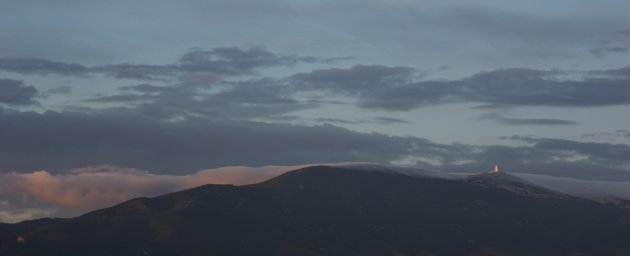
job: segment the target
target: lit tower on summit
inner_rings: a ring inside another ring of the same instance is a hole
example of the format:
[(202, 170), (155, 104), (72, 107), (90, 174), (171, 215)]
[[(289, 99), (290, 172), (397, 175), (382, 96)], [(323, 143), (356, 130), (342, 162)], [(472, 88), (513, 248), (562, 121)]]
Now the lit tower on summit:
[(499, 165), (497, 164), (495, 164), (494, 169), (492, 172), (492, 173), (496, 173), (500, 172)]

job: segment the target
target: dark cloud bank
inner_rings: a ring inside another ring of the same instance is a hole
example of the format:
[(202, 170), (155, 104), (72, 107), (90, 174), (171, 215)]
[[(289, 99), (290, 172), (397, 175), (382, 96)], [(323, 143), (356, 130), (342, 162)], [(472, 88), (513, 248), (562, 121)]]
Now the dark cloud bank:
[[(120, 87), (118, 93), (85, 99), (84, 103), (117, 103), (118, 107), (42, 113), (18, 111), (7, 107), (36, 104), (35, 98), (41, 96), (35, 88), (17, 80), (1, 79), (0, 102), (6, 107), (0, 114), (0, 171), (30, 171), (42, 169), (58, 172), (74, 168), (104, 164), (137, 168), (159, 173), (190, 173), (200, 169), (233, 165), (290, 165), (307, 163), (367, 161), (385, 163), (406, 163), (423, 168), (467, 172), (485, 170), (496, 162), (518, 171), (584, 178), (611, 179), (628, 179), (630, 146), (624, 144), (594, 143), (554, 139), (513, 137), (507, 141), (516, 140), (526, 146), (441, 144), (421, 138), (357, 132), (331, 125), (310, 126), (260, 122), (256, 119), (279, 120), (296, 110), (318, 107), (326, 103), (299, 99), (295, 94), (313, 92), (349, 96), (358, 107), (391, 111), (406, 111), (427, 106), (460, 102), (478, 103), (483, 106), (504, 107), (539, 106), (566, 107), (591, 107), (630, 104), (630, 67), (575, 72), (518, 68), (493, 70), (454, 80), (424, 80), (424, 73), (413, 68), (378, 65), (355, 65), (348, 68), (321, 69), (280, 78), (265, 77), (257, 74), (264, 68), (308, 62), (328, 62), (336, 60), (275, 54), (262, 47), (245, 49), (227, 47), (208, 50), (192, 49), (172, 65), (123, 64), (94, 67), (36, 59), (0, 59), (0, 69), (23, 74), (49, 74), (83, 76), (99, 73), (120, 78), (153, 80), (166, 77), (177, 82), (156, 85), (147, 83)], [(577, 125), (574, 121), (549, 118), (517, 118), (491, 114), (481, 118), (507, 125), (541, 125), (550, 126)], [(371, 123), (385, 124), (407, 122), (389, 117), (375, 117), (363, 120), (349, 120), (321, 117), (313, 121), (342, 124)]]
[(479, 118), (485, 120), (490, 120), (500, 124), (511, 125), (530, 125), (553, 126), (559, 126), (576, 125), (580, 123), (572, 121), (559, 119), (537, 118), (518, 118), (508, 117), (494, 113), (490, 113)]
[(460, 172), (469, 172), (485, 170), (496, 162), (502, 163), (506, 168), (523, 172), (582, 178), (611, 179), (628, 179), (630, 146), (624, 144), (592, 143), (555, 139), (520, 137), (511, 137), (505, 139), (523, 141), (527, 146), (480, 146), (460, 144), (441, 144), (415, 137), (390, 136), (377, 133), (361, 133), (330, 125), (308, 126), (263, 123), (247, 121), (213, 120), (205, 118), (189, 118), (179, 121), (168, 121), (145, 115), (129, 109), (111, 109), (92, 113), (70, 112), (51, 112), (40, 113), (3, 110), (0, 115), (0, 170), (28, 172), (43, 169), (56, 173), (73, 168), (106, 164), (111, 164), (124, 167), (132, 167), (159, 173), (184, 174), (207, 168), (235, 165), (288, 165), (323, 162), (352, 162), (363, 161), (391, 163), (406, 159), (418, 167)]
[(278, 66), (290, 66), (300, 63), (315, 63), (320, 62), (324, 63), (333, 62), (340, 58), (331, 58), (325, 59), (307, 56), (280, 55), (269, 51), (263, 47), (254, 47), (247, 49), (242, 49), (234, 47), (222, 47), (209, 50), (193, 49), (181, 56), (177, 62), (169, 65), (133, 64), (125, 63), (112, 65), (90, 66), (74, 63), (69, 63), (33, 58), (0, 58), (0, 70), (24, 74), (47, 75), (51, 74), (67, 76), (85, 76), (95, 74), (104, 74), (115, 78), (126, 79), (152, 80), (161, 79), (184, 73), (199, 73), (210, 72), (226, 76), (245, 75), (255, 75), (257, 69)]
[[(126, 93), (89, 99), (94, 102), (134, 102), (143, 101), (160, 102), (153, 107), (168, 106), (173, 110), (183, 106), (176, 106), (175, 102), (197, 102), (184, 107), (200, 110), (196, 103), (206, 106), (227, 100), (233, 102), (240, 100), (252, 103), (277, 104), (270, 111), (275, 114), (310, 107), (300, 104), (291, 96), (295, 92), (326, 92), (354, 97), (358, 107), (391, 111), (406, 111), (417, 108), (448, 103), (469, 102), (495, 107), (541, 106), (564, 107), (586, 107), (630, 104), (630, 66), (616, 69), (570, 72), (559, 70), (543, 70), (523, 68), (504, 68), (476, 74), (456, 80), (423, 80), (424, 73), (414, 68), (378, 65), (355, 65), (349, 68), (322, 69), (291, 75), (285, 78), (260, 77), (259, 72), (267, 68), (281, 66), (291, 66), (301, 63), (326, 63), (344, 58), (330, 58), (326, 59), (306, 56), (281, 55), (270, 51), (263, 47), (244, 48), (225, 47), (208, 50), (193, 49), (182, 56), (177, 62), (167, 65), (121, 64), (90, 67), (74, 63), (66, 63), (40, 59), (0, 58), (0, 70), (25, 74), (49, 74), (83, 76), (94, 74), (100, 74), (123, 79), (175, 81), (176, 86), (159, 86), (148, 84), (124, 87)], [(207, 88), (220, 83), (232, 85), (230, 90), (211, 95), (204, 95), (199, 91), (191, 91), (191, 88)], [(522, 123), (558, 125), (552, 120), (539, 120), (534, 119)], [(227, 79), (254, 75), (254, 79), (248, 81), (243, 79), (231, 80)], [(517, 124), (517, 120), (502, 120), (507, 124)], [(14, 100), (28, 102), (24, 97)]]
[[(502, 69), (479, 73), (457, 80), (422, 80), (423, 73), (408, 67), (392, 67), (380, 65), (356, 65), (349, 68), (320, 69), (311, 72), (295, 74), (285, 78), (258, 77), (245, 80), (230, 80), (225, 78), (235, 75), (256, 74), (259, 68), (276, 65), (288, 65), (303, 61), (317, 61), (307, 57), (289, 57), (272, 54), (260, 48), (241, 50), (229, 48), (218, 48), (211, 51), (191, 52), (183, 56), (178, 67), (179, 82), (168, 85), (141, 84), (121, 87), (120, 93), (87, 99), (86, 102), (132, 104), (146, 114), (170, 118), (189, 115), (243, 119), (259, 117), (264, 118), (275, 118), (294, 111), (310, 108), (315, 108), (327, 103), (323, 101), (303, 101), (295, 97), (295, 93), (328, 92), (330, 96), (343, 95), (355, 99), (352, 103), (361, 108), (391, 111), (406, 111), (429, 106), (453, 103), (475, 103), (489, 109), (530, 106), (563, 107), (592, 107), (630, 104), (630, 67), (616, 69), (573, 72), (555, 70), (541, 70), (520, 68)], [(506, 125), (564, 126), (579, 124), (575, 121), (556, 118), (516, 117), (486, 115), (479, 119)], [(335, 123), (356, 123), (366, 121), (348, 120), (335, 120), (324, 117), (320, 120)], [(211, 57), (223, 51), (232, 53), (215, 60)], [(150, 72), (148, 67), (142, 74), (160, 72), (161, 67)], [(185, 68), (187, 62), (194, 64), (197, 68)], [(196, 72), (200, 70), (211, 71), (212, 73)]]
[(539, 106), (584, 107), (630, 104), (630, 72), (628, 67), (618, 69), (590, 71), (587, 76), (559, 79), (559, 75), (572, 75), (565, 72), (519, 68), (499, 69), (488, 72), (483, 72), (458, 80), (440, 80), (416, 81), (417, 73), (413, 69), (398, 67), (356, 65), (347, 69), (336, 69), (320, 70), (294, 75), (289, 79), (297, 90), (323, 90), (355, 96), (359, 99), (359, 106), (394, 111), (403, 111), (426, 106), (458, 102), (472, 102), (491, 105), (495, 107), (518, 106)]
[(39, 92), (35, 87), (26, 85), (23, 81), (10, 79), (0, 79), (0, 103), (11, 105), (29, 105), (36, 104), (35, 98)]

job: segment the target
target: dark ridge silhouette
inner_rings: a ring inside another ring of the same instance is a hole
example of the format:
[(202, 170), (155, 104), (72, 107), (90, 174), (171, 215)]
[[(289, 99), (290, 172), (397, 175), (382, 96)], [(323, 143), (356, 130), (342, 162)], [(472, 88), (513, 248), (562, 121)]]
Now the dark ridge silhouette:
[(414, 177), (392, 172), (359, 170), (350, 168), (316, 166), (289, 172), (262, 183), (244, 186), (208, 185), (152, 198), (137, 198), (112, 207), (91, 212), (75, 218), (31, 221), (12, 225), (0, 225), (1, 240), (8, 241), (21, 234), (26, 242), (22, 244), (6, 242), (0, 245), (0, 255), (300, 255), (578, 255), (630, 255), (630, 211), (615, 206), (572, 197), (545, 190), (511, 178), (509, 174), (475, 176), (465, 180), (453, 180), (425, 177)]

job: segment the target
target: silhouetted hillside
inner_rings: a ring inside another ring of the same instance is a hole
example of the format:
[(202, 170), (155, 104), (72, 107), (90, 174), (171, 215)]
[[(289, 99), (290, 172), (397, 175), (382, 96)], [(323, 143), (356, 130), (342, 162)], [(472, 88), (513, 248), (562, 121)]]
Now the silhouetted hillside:
[[(412, 177), (397, 173), (319, 166), (293, 171), (259, 184), (245, 186), (207, 185), (154, 198), (137, 198), (110, 208), (95, 211), (72, 219), (25, 223), (0, 226), (3, 242), (0, 246), (0, 255), (305, 255), (630, 255), (630, 211), (616, 207), (567, 196), (532, 196), (521, 191), (556, 194), (511, 179), (471, 178), (464, 180)], [(16, 232), (24, 236), (26, 243), (18, 244), (13, 241)], [(516, 183), (518, 190), (508, 189)]]

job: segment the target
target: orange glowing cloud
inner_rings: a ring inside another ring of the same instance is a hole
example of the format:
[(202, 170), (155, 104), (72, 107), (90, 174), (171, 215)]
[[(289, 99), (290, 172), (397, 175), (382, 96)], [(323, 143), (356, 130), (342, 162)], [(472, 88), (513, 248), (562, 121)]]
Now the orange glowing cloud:
[(190, 175), (159, 175), (132, 168), (121, 168), (113, 166), (100, 166), (83, 168), (71, 170), (64, 174), (52, 174), (44, 170), (27, 173), (10, 173), (0, 174), (0, 222), (16, 222), (27, 219), (52, 216), (74, 216), (87, 211), (110, 206), (136, 197), (147, 196), (155, 196), (206, 184), (229, 184), (242, 185), (260, 182), (276, 176), (288, 171), (307, 166), (268, 166), (255, 168), (251, 167), (228, 167), (203, 170)]
[[(243, 166), (236, 166), (202, 170), (190, 175), (160, 175), (132, 168), (123, 168), (107, 165), (74, 169), (62, 174), (52, 174), (44, 170), (27, 173), (10, 173), (0, 174), (0, 202), (4, 202), (4, 207), (0, 207), (0, 217), (4, 216), (0, 221), (4, 221), (16, 219), (25, 219), (23, 210), (27, 209), (31, 212), (36, 212), (42, 216), (40, 209), (61, 209), (69, 215), (110, 206), (137, 197), (145, 196), (150, 197), (207, 184), (226, 184), (243, 185), (261, 182), (289, 171), (312, 165), (247, 167)], [(19, 211), (9, 217), (7, 209)], [(334, 165), (343, 165), (351, 163), (342, 163)]]

